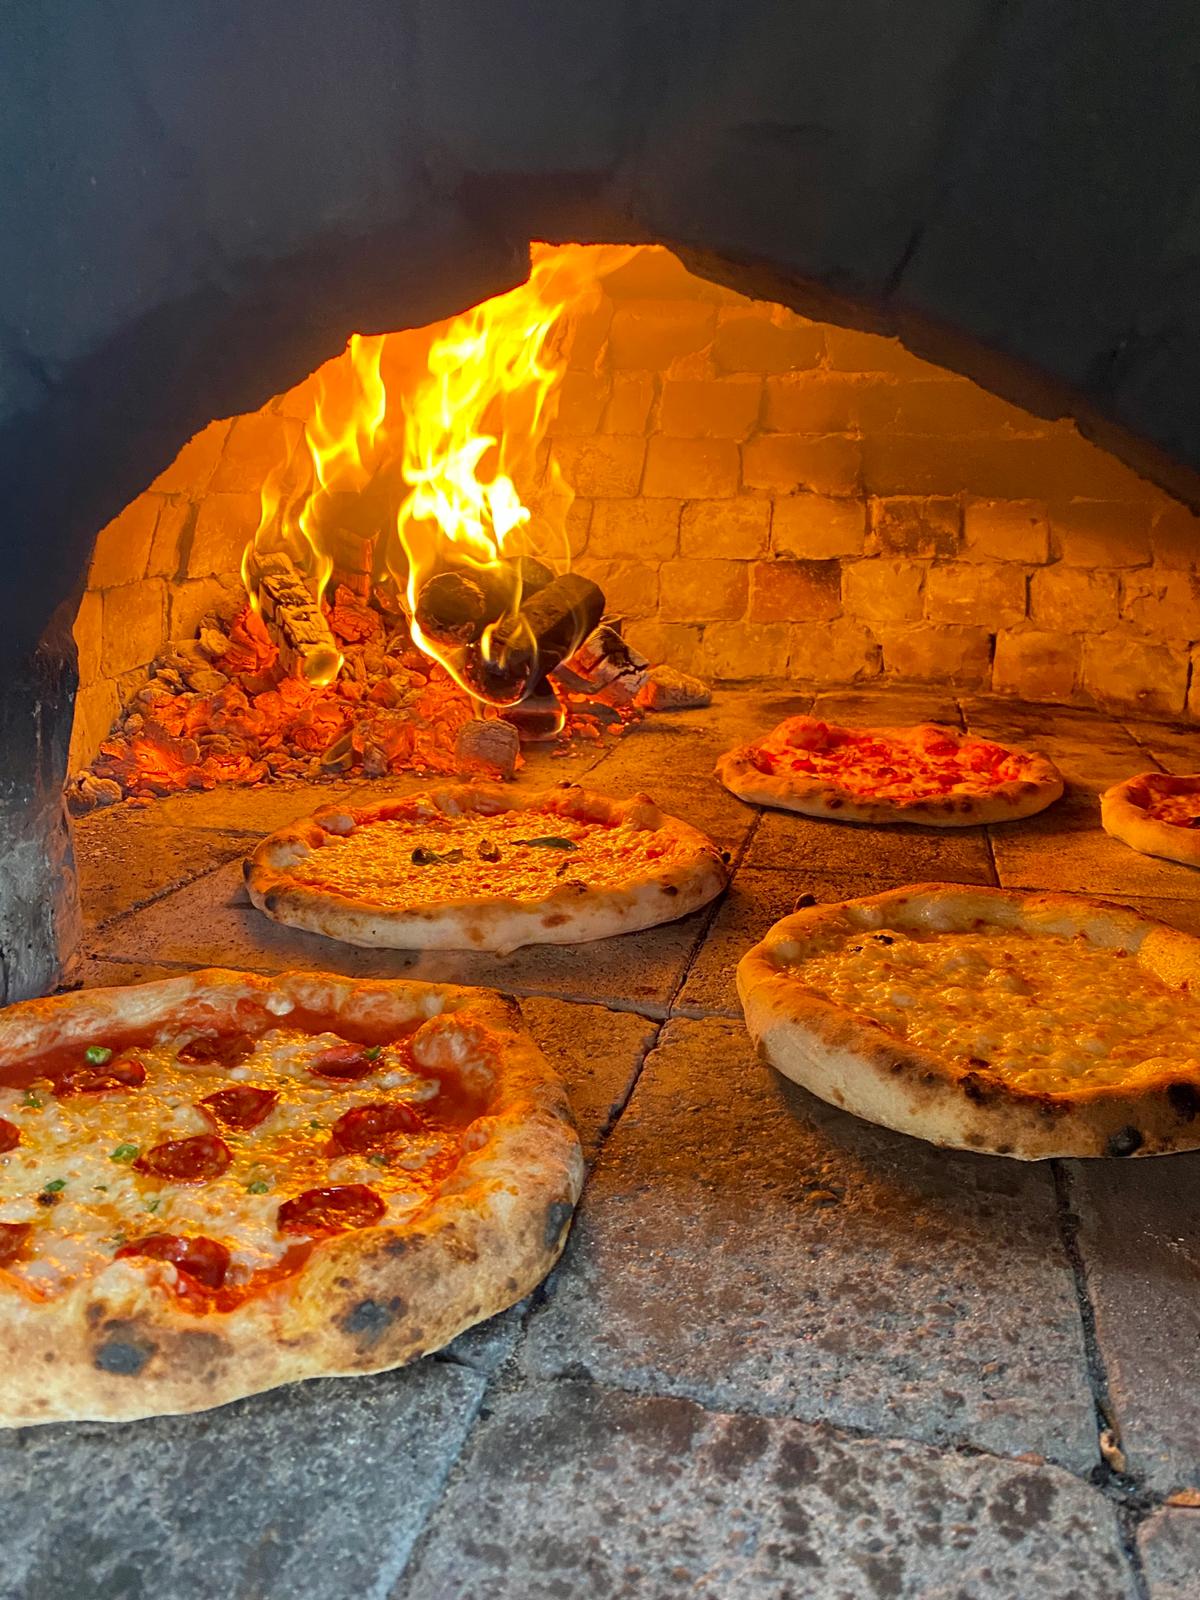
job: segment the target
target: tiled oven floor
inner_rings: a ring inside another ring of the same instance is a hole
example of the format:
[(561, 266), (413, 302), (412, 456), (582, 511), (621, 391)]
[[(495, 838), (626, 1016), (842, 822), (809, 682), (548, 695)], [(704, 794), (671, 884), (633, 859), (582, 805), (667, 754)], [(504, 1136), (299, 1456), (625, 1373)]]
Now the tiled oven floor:
[(890, 721), (945, 719), (1045, 749), (1070, 780), (1063, 802), (1030, 822), (950, 833), (838, 826), (742, 807), (710, 777), (717, 753), (812, 701), (767, 689), (723, 694), (710, 710), (654, 719), (611, 747), (531, 760), (524, 784), (575, 776), (614, 793), (647, 790), (731, 849), (737, 872), (725, 900), (679, 924), (599, 944), (494, 957), (363, 952), (273, 926), (246, 903), (239, 860), (253, 837), (332, 795), (300, 787), (181, 798), (84, 822), (78, 840), (89, 932), (86, 982), (122, 982), (215, 962), (267, 971), (295, 965), (486, 983), (520, 995), (531, 1027), (570, 1082), (592, 1167), (565, 1261), (536, 1296), (411, 1369), (372, 1378), (315, 1382), (201, 1415), (119, 1427), (87, 1424), (0, 1435), (0, 1500), (5, 1506), (0, 1592), (25, 1597), (393, 1597), (404, 1600), (701, 1595), (716, 1597), (1117, 1597), (1181, 1600), (1200, 1587), (1200, 1154), (1150, 1162), (1029, 1165), (939, 1151), (832, 1111), (756, 1065), (742, 1031), (731, 979), (736, 958), (806, 891), (826, 900), (931, 878), (1096, 892), (1200, 932), (1200, 873), (1136, 855), (1098, 830), (1096, 791), (1140, 769), (1197, 767), (1200, 734), (1087, 713), (913, 693), (837, 693), (815, 702), (822, 714)]

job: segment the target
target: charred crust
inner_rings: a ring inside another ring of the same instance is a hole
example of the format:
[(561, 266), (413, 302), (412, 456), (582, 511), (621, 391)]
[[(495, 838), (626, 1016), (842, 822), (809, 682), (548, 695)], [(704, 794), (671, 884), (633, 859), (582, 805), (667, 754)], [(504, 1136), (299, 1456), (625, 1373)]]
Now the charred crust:
[(965, 1074), (960, 1081), (960, 1087), (965, 1097), (974, 1103), (979, 1104), (991, 1097), (992, 1086), (983, 1079), (978, 1072), (971, 1071)]
[(1200, 1092), (1194, 1084), (1186, 1082), (1177, 1082), (1170, 1085), (1166, 1091), (1167, 1100), (1172, 1110), (1181, 1121), (1192, 1121), (1200, 1112)]
[(667, 896), (675, 896), (679, 893), (679, 889), (677, 885), (669, 884), (665, 884), (661, 886), (661, 892)]
[(397, 1319), (405, 1313), (407, 1307), (401, 1296), (394, 1296), (385, 1303), (369, 1298), (358, 1301), (337, 1323), (343, 1332), (357, 1339), (362, 1346), (370, 1347), (377, 1343)]
[(543, 1234), (543, 1238), (546, 1249), (553, 1250), (558, 1246), (573, 1214), (573, 1205), (567, 1200), (555, 1200), (549, 1205), (546, 1212)]
[(157, 1345), (140, 1333), (136, 1323), (125, 1321), (115, 1321), (105, 1325), (103, 1341), (96, 1346), (93, 1355), (93, 1365), (100, 1371), (117, 1376), (138, 1376), (158, 1350)]
[(1144, 1137), (1140, 1130), (1130, 1124), (1109, 1135), (1105, 1148), (1105, 1154), (1111, 1157), (1128, 1157), (1133, 1155), (1144, 1145)]

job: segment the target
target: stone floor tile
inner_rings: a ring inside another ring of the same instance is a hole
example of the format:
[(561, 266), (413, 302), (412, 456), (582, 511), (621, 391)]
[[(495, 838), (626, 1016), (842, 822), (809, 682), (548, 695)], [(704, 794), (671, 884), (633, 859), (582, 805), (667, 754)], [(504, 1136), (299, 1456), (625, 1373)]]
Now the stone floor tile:
[(107, 811), (80, 821), (75, 828), (75, 854), (85, 926), (89, 928), (101, 925), (164, 894), (233, 859), (241, 859), (257, 840), (256, 834), (216, 828), (207, 829), (166, 826), (147, 820), (147, 813)]
[(1029, 706), (994, 700), (983, 702), (966, 698), (962, 703), (968, 729), (975, 734), (1009, 744), (1040, 751), (1053, 761), (1067, 780), (1095, 793), (1146, 767), (1145, 753), (1127, 729), (1114, 719), (1103, 714), (1062, 707)]
[(860, 726), (902, 726), (932, 722), (954, 727), (962, 727), (961, 713), (956, 696), (933, 688), (879, 689), (831, 690), (817, 695), (810, 714), (825, 720)]
[(1148, 1600), (1195, 1600), (1200, 1587), (1200, 1512), (1196, 1509), (1177, 1509), (1169, 1508), (1150, 1516), (1139, 1530), (1138, 1543), (1147, 1582)]
[(128, 963), (195, 966), (222, 965), (254, 971), (325, 970), (355, 976), (401, 977), (484, 986), (519, 994), (544, 994), (663, 1015), (683, 977), (690, 957), (713, 911), (707, 907), (677, 922), (642, 932), (577, 945), (529, 947), (507, 956), (455, 951), (416, 952), (366, 949), (278, 925), (254, 909), (245, 895), (240, 866), (232, 865), (200, 879), (144, 909), (116, 921), (90, 940), (85, 953)]
[(1200, 772), (1200, 726), (1184, 724), (1164, 724), (1140, 720), (1126, 719), (1124, 725), (1146, 753), (1145, 765), (1140, 770), (1152, 770), (1156, 764), (1168, 772), (1179, 774)]
[(566, 1083), (587, 1160), (591, 1163), (603, 1138), (629, 1096), (647, 1051), (657, 1037), (658, 1025), (636, 1014), (533, 996), (520, 1000), (526, 1024), (548, 1059)]
[(810, 894), (821, 904), (876, 893), (889, 886), (887, 880), (867, 876), (805, 873), (801, 889), (788, 872), (741, 867), (687, 972), (687, 976), (673, 1008), (674, 1014), (698, 1017), (715, 1014), (741, 1018), (734, 979), (737, 963), (752, 946), (760, 941), (775, 922), (794, 911), (799, 895)]
[(790, 1421), (708, 1413), (687, 1401), (631, 1395), (563, 1382), (505, 1396), (480, 1431), (394, 1600), (558, 1600), (571, 1596), (610, 1600), (688, 1595), (718, 1600), (983, 1600), (1079, 1600), (1132, 1600), (1133, 1589), (1114, 1513), (1099, 1492), (1051, 1466), (935, 1452), (909, 1443), (849, 1438), (833, 1430)]
[(1100, 1161), (1073, 1163), (1069, 1169), (1073, 1202), (1080, 1218), (1080, 1245), (1122, 1444), (1132, 1473), (1163, 1494), (1181, 1487), (1200, 1489), (1200, 1195), (1200, 1152), (1124, 1163)]
[(585, 1374), (627, 1388), (684, 1395), (716, 1408), (819, 1419), (874, 1432), (970, 1443), (1005, 1454), (1033, 1451), (1084, 1469), (1095, 1461), (1095, 1429), (1073, 1279), (1059, 1240), (1050, 1172), (1044, 1167), (947, 1152), (854, 1119), (810, 1097), (757, 1062), (740, 1024), (712, 1019), (670, 1022), (593, 1174), (554, 1294), (532, 1319), (523, 1359), (533, 1375)]
[(1200, 898), (1200, 870), (1141, 854), (1105, 832), (1100, 824), (1099, 807), (1077, 796), (1069, 796), (1057, 805), (1033, 818), (990, 830), (997, 874), (1004, 887), (1062, 890), (1104, 896), (1144, 896), (1191, 901)]
[(0, 1502), (5, 1506), (2, 1594), (23, 1600), (151, 1600), (226, 1600), (241, 1595), (260, 1600), (337, 1600), (386, 1592), (399, 1574), (475, 1418), (486, 1381), (480, 1374), (446, 1363), (426, 1360), (405, 1372), (301, 1384), (203, 1414), (122, 1425), (75, 1424), (0, 1434)]
[(797, 892), (804, 892), (804, 874), (869, 874), (885, 878), (895, 885), (931, 881), (991, 883), (995, 881), (986, 832), (983, 828), (932, 829), (905, 824), (877, 827), (812, 819), (781, 811), (767, 810), (754, 834), (743, 861), (747, 867), (790, 871), (797, 881)]

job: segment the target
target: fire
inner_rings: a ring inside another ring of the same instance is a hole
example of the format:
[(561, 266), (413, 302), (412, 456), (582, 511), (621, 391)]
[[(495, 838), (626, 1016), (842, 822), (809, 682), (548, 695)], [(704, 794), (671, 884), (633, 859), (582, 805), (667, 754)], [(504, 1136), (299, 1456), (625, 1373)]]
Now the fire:
[[(348, 540), (370, 544), (373, 582), (395, 590), (409, 618), (413, 641), (479, 700), (511, 704), (537, 686), (537, 641), (522, 608), (527, 593), (566, 573), (570, 565), (565, 526), (572, 495), (553, 463), (544, 468), (538, 456), (565, 367), (564, 315), (588, 310), (600, 279), (634, 254), (630, 246), (535, 246), (528, 282), (452, 319), (429, 346), (423, 374), (391, 391), (385, 378), (393, 343), (411, 335), (353, 336), (344, 358), (323, 368), (313, 412), (293, 447), (263, 483), (260, 525), (242, 563), (247, 588), (292, 670), (316, 685), (336, 679), (343, 659), (320, 604)], [(572, 596), (568, 590), (557, 597), (567, 626)], [(302, 588), (313, 602), (306, 614)]]

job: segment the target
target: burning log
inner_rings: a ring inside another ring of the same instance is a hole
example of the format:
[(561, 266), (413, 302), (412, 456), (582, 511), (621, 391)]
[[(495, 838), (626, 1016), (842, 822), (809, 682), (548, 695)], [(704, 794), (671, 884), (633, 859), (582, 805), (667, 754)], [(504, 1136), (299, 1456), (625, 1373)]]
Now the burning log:
[(480, 763), (496, 771), (503, 779), (511, 778), (515, 770), (519, 752), (518, 730), (507, 721), (474, 719), (459, 728), (454, 751), (460, 760), (467, 763)]
[(425, 583), (418, 596), (415, 619), (424, 634), (432, 641), (447, 646), (464, 646), (477, 643), (488, 626), (502, 616), (519, 588), (522, 604), (553, 582), (553, 572), (534, 557), (524, 556), (512, 561), (505, 561), (492, 568), (450, 569), (436, 574)]
[(650, 664), (622, 638), (618, 628), (608, 624), (602, 624), (587, 636), (572, 656), (553, 671), (554, 680), (570, 693), (599, 697), (613, 705), (631, 705), (645, 683), (650, 672)]
[(326, 681), (336, 673), (341, 655), (320, 608), (291, 559), (282, 552), (255, 555), (253, 575), (263, 619), (277, 647), (285, 670), (310, 682)]
[(468, 662), (468, 672), (483, 697), (508, 705), (522, 698), (531, 686), (539, 684), (575, 650), (579, 641), (598, 627), (605, 605), (604, 592), (592, 581), (574, 572), (559, 576), (536, 593), (512, 616), (497, 624), (487, 642), (487, 653), (474, 651)]

